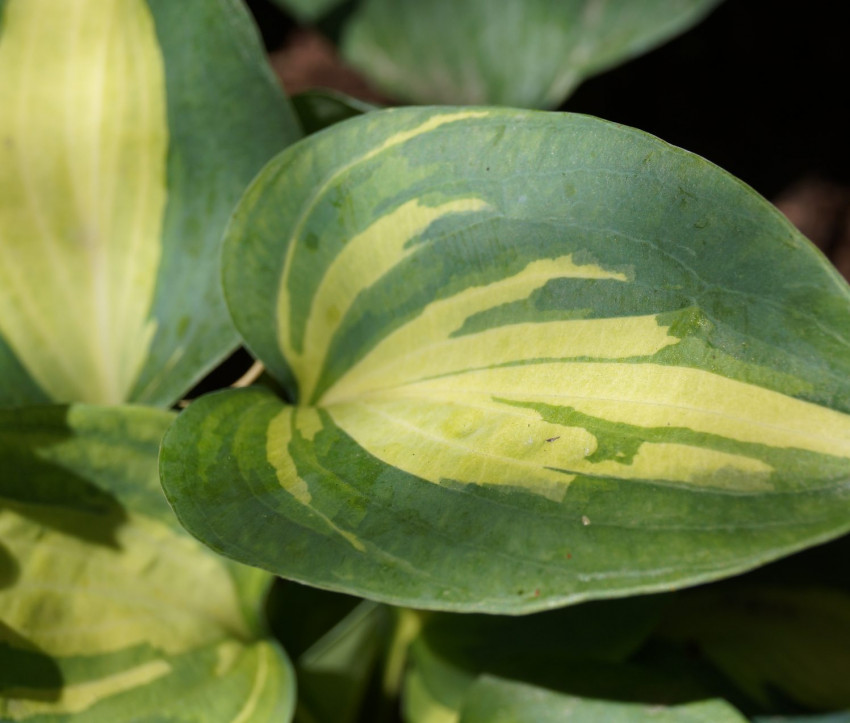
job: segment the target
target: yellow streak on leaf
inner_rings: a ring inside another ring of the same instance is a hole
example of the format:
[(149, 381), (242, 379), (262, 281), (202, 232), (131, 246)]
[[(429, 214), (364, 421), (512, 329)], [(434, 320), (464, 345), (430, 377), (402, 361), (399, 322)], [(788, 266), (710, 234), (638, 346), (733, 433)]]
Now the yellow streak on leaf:
[(252, 720), (259, 700), (266, 691), (273, 655), (271, 648), (267, 643), (260, 643), (254, 646), (252, 653), (256, 661), (254, 683), (243, 706), (233, 719), (233, 723), (246, 723)]
[[(573, 476), (546, 467), (575, 465), (584, 454), (597, 448), (595, 438), (584, 429), (563, 427), (542, 421), (536, 411), (510, 407), (484, 400), (479, 404), (457, 404), (446, 398), (434, 400), (386, 397), (339, 404), (328, 409), (335, 422), (366, 450), (386, 463), (434, 483), (449, 480), (465, 483), (503, 485), (526, 489), (551, 499), (560, 500)], [(561, 435), (563, 456), (553, 457), (554, 447), (547, 440)]]
[(318, 432), (322, 430), (323, 426), (318, 410), (313, 407), (297, 407), (295, 414), (295, 422), (298, 432), (307, 440), (312, 442)]
[(156, 328), (149, 316), (161, 253), (161, 229), (166, 200), (167, 127), (164, 70), (152, 18), (144, 0), (9, 0), (6, 4), (0, 54), (0, 332), (36, 382), (55, 400), (117, 403), (126, 400), (146, 358)]
[(438, 396), (473, 401), (483, 397), (549, 404), (573, 408), (580, 412), (613, 422), (648, 427), (680, 427), (741, 441), (781, 448), (793, 448), (850, 458), (850, 417), (834, 410), (702, 370), (646, 363), (582, 362), (559, 362), (478, 370), (405, 386), (404, 394), (427, 398)]
[(65, 512), (57, 518), (57, 527), (34, 522), (11, 510), (0, 511), (0, 536), (22, 568), (15, 585), (0, 590), (0, 605), (4, 623), (52, 655), (59, 657), (113, 652), (145, 643), (171, 654), (177, 654), (230, 636), (244, 641), (252, 636), (244, 621), (233, 580), (221, 559), (209, 554), (199, 542), (175, 532), (161, 522), (134, 514), (115, 528), (113, 545), (63, 533), (61, 523), (83, 525), (92, 536), (110, 536), (110, 521), (86, 516), (77, 520)]
[[(448, 215), (485, 209), (488, 204), (474, 198), (456, 200), (436, 206), (421, 205), (418, 200), (409, 201), (376, 221), (366, 229), (349, 240), (327, 269), (316, 291), (305, 328), (303, 352), (294, 357), (292, 365), (300, 384), (301, 399), (307, 400), (311, 397), (335, 331), (360, 292), (372, 285), (415, 250), (409, 242), (428, 228), (432, 223)], [(278, 316), (282, 327), (278, 332), (281, 339), (286, 333), (288, 317)]]
[(312, 498), (306, 482), (300, 477), (290, 454), (289, 446), (292, 440), (292, 425), (293, 417), (296, 413), (296, 409), (288, 406), (272, 419), (268, 427), (266, 444), (268, 461), (275, 468), (278, 481), (283, 488), (299, 502), (304, 505), (309, 505)]
[(352, 533), (339, 527), (334, 521), (311, 504), (312, 496), (308, 485), (299, 475), (290, 451), (290, 444), (293, 438), (293, 417), (295, 417), (295, 425), (301, 432), (301, 425), (309, 433), (315, 434), (320, 427), (317, 410), (305, 408), (286, 407), (270, 421), (266, 438), (266, 449), (267, 459), (275, 469), (277, 478), (282, 488), (292, 495), (295, 500), (311, 509), (312, 513), (324, 521), (333, 531), (341, 536), (359, 552), (365, 549), (363, 543)]
[(365, 153), (336, 168), (322, 183), (318, 184), (313, 194), (304, 205), (301, 215), (294, 225), (289, 240), (281, 276), (281, 283), (276, 306), (278, 312), (277, 317), (279, 321), (278, 336), (279, 343), (287, 359), (294, 360), (299, 356), (290, 342), (288, 330), (292, 309), (292, 302), (288, 286), (290, 278), (295, 271), (292, 263), (297, 243), (303, 234), (305, 227), (316, 204), (334, 183), (353, 168), (374, 158), (380, 154), (441, 126), (461, 120), (487, 116), (489, 111), (468, 110), (457, 112), (438, 113), (416, 127), (406, 131), (400, 131)]
[(706, 448), (674, 443), (647, 443), (642, 445), (632, 461), (627, 464), (613, 460), (606, 460), (594, 463), (585, 460), (574, 470), (583, 474), (629, 479), (651, 479), (729, 490), (752, 492), (773, 489), (773, 484), (768, 480), (774, 468), (760, 460)]
[(27, 717), (40, 714), (51, 715), (74, 714), (83, 712), (101, 700), (117, 694), (147, 685), (171, 672), (171, 667), (165, 660), (154, 660), (128, 670), (88, 682), (61, 686), (57, 700), (48, 702), (29, 700), (9, 700), (7, 711), (15, 717)]
[[(577, 264), (569, 256), (533, 261), (518, 273), (487, 285), (468, 288), (457, 294), (428, 304), (419, 316), (390, 334), (342, 376), (323, 396), (321, 402), (327, 405), (357, 397), (372, 390), (404, 384), (438, 374), (528, 358), (591, 355), (620, 356), (651, 352), (676, 341), (654, 322), (654, 317), (637, 317), (637, 321), (621, 320), (574, 321), (506, 326), (491, 331), (452, 338), (452, 333), (460, 329), (468, 318), (487, 310), (524, 299), (553, 279), (566, 278), (627, 280), (622, 274), (605, 270), (593, 264)], [(614, 332), (624, 338), (603, 337)]]
[(670, 443), (645, 443), (629, 463), (612, 460), (593, 462), (588, 459), (597, 449), (597, 439), (585, 428), (550, 423), (542, 419), (537, 411), (496, 402), (489, 395), (430, 390), (422, 396), (375, 393), (362, 401), (343, 403), (328, 409), (337, 424), (372, 454), (388, 464), (433, 483), (451, 480), (464, 483), (496, 485), (524, 489), (556, 501), (561, 499), (576, 474), (632, 479), (662, 480), (698, 486), (750, 491), (771, 488), (768, 478), (773, 468), (757, 459), (697, 447)]

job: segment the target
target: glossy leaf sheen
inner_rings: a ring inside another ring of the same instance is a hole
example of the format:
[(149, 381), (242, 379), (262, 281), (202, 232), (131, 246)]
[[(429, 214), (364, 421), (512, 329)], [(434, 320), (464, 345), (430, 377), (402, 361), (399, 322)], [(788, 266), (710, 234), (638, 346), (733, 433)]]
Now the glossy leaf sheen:
[[(5, 720), (49, 721), (66, 720), (116, 722), (134, 720), (191, 721), (261, 721), (290, 719), (294, 701), (294, 679), (289, 663), (278, 646), (263, 639), (258, 614), (269, 579), (264, 573), (236, 565), (209, 552), (178, 525), (160, 490), (155, 472), (158, 441), (173, 415), (144, 408), (111, 409), (78, 405), (70, 407), (34, 407), (0, 412), (0, 457), (4, 468), (31, 482), (24, 496), (17, 487), (0, 482), (0, 536), (10, 564), (5, 575), (0, 575), (0, 716)], [(65, 502), (83, 487), (98, 491), (97, 505), (83, 507)], [(10, 460), (8, 450), (14, 446), (17, 455)]]
[(660, 590), (728, 575), (840, 534), (850, 527), (850, 294), (844, 281), (776, 210), (746, 186), (705, 161), (637, 131), (581, 116), (494, 109), (418, 109), (379, 111), (336, 125), (283, 153), (260, 174), (235, 213), (224, 249), (225, 291), (236, 324), (249, 346), (299, 403), (292, 407), (261, 388), (220, 393), (194, 402), (165, 437), (161, 465), (165, 489), (180, 519), (192, 533), (226, 555), (311, 584), (420, 607), (491, 611), (530, 611), (590, 598)]
[(693, 25), (720, 0), (645, 0), (639, 4), (606, 0), (501, 0), (497, 11), (489, 0), (431, 0), (425, 3), (414, 0), (362, 0), (343, 34), (342, 48), (345, 57), (388, 95), (414, 103), (493, 104), (543, 108), (558, 106), (583, 79), (644, 52)]
[(245, 8), (235, 0), (171, 2), (167, 0), (83, 0), (58, 6), (44, 0), (11, 0), (3, 5), (0, 36), (0, 224), (0, 404), (46, 401), (113, 403), (129, 400), (169, 405), (238, 343), (220, 293), (218, 245), (226, 220), (241, 192), (265, 161), (299, 135), (298, 127), (269, 69)]

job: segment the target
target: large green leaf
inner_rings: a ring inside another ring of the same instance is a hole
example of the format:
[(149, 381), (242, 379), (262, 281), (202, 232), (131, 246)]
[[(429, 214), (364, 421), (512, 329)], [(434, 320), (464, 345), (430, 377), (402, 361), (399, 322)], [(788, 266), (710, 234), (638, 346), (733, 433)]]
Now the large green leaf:
[[(258, 615), (269, 579), (267, 574), (222, 560), (190, 537), (177, 523), (159, 488), (156, 472), (157, 444), (173, 415), (145, 408), (112, 409), (77, 405), (69, 407), (35, 407), (0, 411), (0, 462), (5, 473), (0, 485), (0, 536), (14, 566), (14, 574), (0, 582), (0, 716), (5, 720), (59, 721), (72, 717), (76, 721), (265, 721), (290, 719), (294, 702), (294, 677), (282, 650), (264, 638)], [(89, 504), (69, 504), (68, 499), (83, 487), (99, 493), (88, 493)], [(25, 494), (13, 479), (30, 479)]]
[(218, 246), (224, 225), (241, 192), (265, 161), (299, 135), (293, 116), (265, 60), (255, 31), (239, 0), (83, 0), (57, 4), (51, 0), (6, 0), (0, 13), (0, 243), (0, 404), (53, 400), (111, 403), (130, 400), (169, 405), (238, 343), (221, 295)]
[(390, 96), (418, 103), (496, 104), (551, 108), (560, 104), (583, 79), (648, 50), (699, 21), (720, 0), (644, 0), (640, 2), (612, 2), (608, 0), (504, 0), (496, 7), (487, 0), (362, 0), (344, 34), (342, 47), (345, 57)]
[(595, 723), (602, 720), (608, 723), (745, 723), (746, 719), (725, 702), (717, 700), (707, 701), (669, 708), (583, 699), (564, 695), (522, 684), (487, 676), (478, 680), (472, 688), (458, 723), (559, 723), (563, 721), (578, 723)]
[(258, 176), (234, 216), (225, 245), (225, 289), (235, 322), (252, 350), (287, 389), (294, 407), (261, 388), (224, 392), (194, 402), (166, 435), (161, 461), (164, 486), (179, 517), (192, 533), (226, 555), (311, 584), (420, 607), (490, 611), (530, 611), (591, 598), (661, 590), (732, 574), (840, 534), (850, 526), (850, 289), (824, 258), (764, 199), (707, 161), (634, 130), (581, 116), (484, 108), (380, 110), (329, 128), (284, 152)]

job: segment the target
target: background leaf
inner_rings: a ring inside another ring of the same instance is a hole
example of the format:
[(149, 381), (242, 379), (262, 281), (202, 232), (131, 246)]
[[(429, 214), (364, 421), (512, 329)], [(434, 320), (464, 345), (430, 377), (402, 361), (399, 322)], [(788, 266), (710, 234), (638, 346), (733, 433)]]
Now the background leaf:
[(11, 404), (47, 400), (110, 403), (130, 400), (169, 405), (238, 344), (220, 292), (218, 244), (233, 204), (263, 162), (300, 135), (295, 120), (266, 63), (257, 35), (242, 5), (235, 0), (191, 1), (177, 4), (162, 1), (82, 2), (57, 9), (42, 0), (11, 0), (4, 4), (0, 52), (0, 103), (6, 110), (0, 120), (0, 234), (3, 264), (0, 273), (0, 403)]
[(542, 108), (558, 106), (584, 78), (648, 50), (698, 22), (719, 0), (654, 0), (638, 4), (597, 0), (507, 0), (496, 8), (485, 0), (434, 0), (424, 3), (413, 0), (362, 0), (343, 34), (342, 49), (346, 58), (387, 94), (411, 103), (492, 104)]
[[(281, 648), (265, 639), (257, 614), (270, 578), (259, 571), (240, 567), (211, 554), (181, 530), (162, 495), (155, 472), (158, 441), (173, 415), (145, 408), (114, 409), (78, 406), (0, 410), (0, 452), (4, 470), (12, 463), (17, 476), (32, 473), (33, 488), (26, 499), (1, 483), (0, 533), (17, 572), (0, 590), (0, 716), (7, 720), (60, 720), (72, 714), (77, 721), (172, 720), (176, 721), (279, 720), (290, 718), (294, 703), (294, 677)], [(96, 505), (70, 505), (66, 499), (83, 482), (100, 492)], [(9, 436), (30, 455), (7, 458)]]
[(225, 247), (225, 289), (237, 327), (297, 408), (260, 389), (221, 393), (194, 402), (166, 435), (161, 460), (165, 490), (185, 526), (217, 551), (296, 580), (410, 606), (502, 612), (539, 610), (585, 599), (667, 589), (726, 576), (841, 534), (848, 529), (850, 314), (848, 288), (818, 252), (756, 193), (707, 162), (639, 132), (580, 116), (491, 109), (405, 109), (375, 112), (336, 125), (283, 153), (259, 175), (234, 216)]
[(620, 723), (742, 723), (746, 720), (724, 701), (706, 701), (668, 709), (656, 706), (649, 707), (632, 704), (623, 704), (574, 698), (538, 688), (485, 676), (480, 679), (473, 685), (461, 716), (459, 723), (552, 723), (560, 721), (571, 721), (591, 723), (602, 720)]

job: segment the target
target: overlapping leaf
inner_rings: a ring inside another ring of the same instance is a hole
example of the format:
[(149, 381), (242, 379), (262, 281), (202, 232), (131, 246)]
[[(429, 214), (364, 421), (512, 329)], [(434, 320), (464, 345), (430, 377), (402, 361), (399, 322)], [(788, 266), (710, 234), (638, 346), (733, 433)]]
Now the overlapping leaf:
[(425, 3), (414, 0), (362, 0), (344, 32), (342, 48), (346, 58), (389, 95), (415, 103), (498, 104), (532, 107), (553, 107), (559, 105), (583, 79), (648, 50), (699, 21), (719, 0), (654, 0), (635, 3), (600, 0), (504, 0), (496, 6), (486, 0), (431, 0)]
[(297, 137), (299, 131), (284, 98), (268, 68), (246, 11), (238, 1), (86, 0), (57, 4), (48, 0), (7, 0), (0, 8), (0, 330), (0, 404), (59, 401), (171, 403), (238, 343), (220, 292), (218, 249), (223, 226), (242, 190), (267, 159)]
[(264, 640), (258, 615), (269, 578), (264, 573), (233, 564), (209, 552), (180, 528), (162, 495), (156, 473), (156, 453), (161, 435), (173, 415), (142, 408), (109, 409), (74, 405), (70, 407), (39, 407), (0, 411), (0, 455), (5, 477), (0, 493), (0, 537), (10, 559), (10, 572), (0, 578), (0, 716), (5, 720), (50, 721), (67, 719), (109, 722), (136, 720), (189, 721), (260, 721), (289, 719), (294, 705), (294, 679), (287, 659), (275, 644)]
[(219, 394), (193, 403), (165, 437), (161, 466), (166, 491), (186, 528), (215, 549), (242, 561), (312, 584), (416, 606), (526, 612), (585, 599), (664, 589), (728, 575), (844, 532), (850, 525), (850, 291), (827, 261), (771, 206), (746, 186), (705, 161), (634, 130), (579, 116), (481, 108), (378, 111), (333, 127), (285, 151), (261, 173), (235, 214), (225, 249), (225, 287), (234, 320), (250, 347), (285, 386), (296, 407), (259, 388)]

